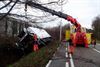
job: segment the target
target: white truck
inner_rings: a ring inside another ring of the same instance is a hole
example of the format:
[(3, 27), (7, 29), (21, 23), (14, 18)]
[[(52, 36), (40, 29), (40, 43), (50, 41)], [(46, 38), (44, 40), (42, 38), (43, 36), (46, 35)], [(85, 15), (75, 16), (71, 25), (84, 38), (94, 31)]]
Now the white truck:
[(33, 27), (27, 27), (29, 28), (24, 28), (21, 32), (21, 34), (20, 32), (18, 36), (19, 40), (16, 44), (17, 48), (24, 50), (26, 49), (30, 50), (31, 48), (31, 51), (34, 43), (34, 37), (33, 39), (34, 34), (36, 34), (38, 39), (38, 45), (45, 45), (51, 41), (51, 35), (47, 33), (44, 29), (41, 29)]

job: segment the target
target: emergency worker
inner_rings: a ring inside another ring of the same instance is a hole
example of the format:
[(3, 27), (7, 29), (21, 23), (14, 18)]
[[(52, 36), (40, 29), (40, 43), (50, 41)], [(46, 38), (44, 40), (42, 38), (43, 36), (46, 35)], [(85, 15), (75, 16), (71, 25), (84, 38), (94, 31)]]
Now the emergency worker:
[(73, 37), (74, 39), (73, 34), (71, 34), (70, 37), (69, 41), (68, 39), (69, 44), (69, 48), (68, 49), (69, 53), (73, 54), (74, 52), (75, 46), (74, 48)]
[(33, 35), (34, 40), (33, 47), (33, 51), (37, 51), (39, 49), (38, 46), (38, 39), (36, 34)]
[(92, 44), (94, 47), (95, 49), (96, 43), (96, 39), (92, 39)]
[(85, 45), (86, 48), (88, 48), (88, 44), (86, 34), (85, 32), (81, 32), (81, 27), (77, 27), (75, 36), (74, 43), (75, 47), (77, 45)]

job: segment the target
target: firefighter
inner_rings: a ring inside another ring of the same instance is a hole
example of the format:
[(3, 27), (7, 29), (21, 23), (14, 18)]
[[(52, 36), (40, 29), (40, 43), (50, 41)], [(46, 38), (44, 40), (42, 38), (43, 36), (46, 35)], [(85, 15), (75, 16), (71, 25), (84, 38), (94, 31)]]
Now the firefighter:
[(92, 39), (92, 44), (94, 47), (95, 48), (96, 43), (96, 39)]
[(37, 51), (39, 49), (38, 46), (38, 42), (37, 35), (35, 33), (33, 37), (34, 38), (33, 49), (33, 51)]
[(69, 45), (68, 52), (72, 54), (74, 53), (74, 49), (75, 49), (73, 42), (73, 34), (71, 34), (70, 37), (69, 41), (68, 39)]

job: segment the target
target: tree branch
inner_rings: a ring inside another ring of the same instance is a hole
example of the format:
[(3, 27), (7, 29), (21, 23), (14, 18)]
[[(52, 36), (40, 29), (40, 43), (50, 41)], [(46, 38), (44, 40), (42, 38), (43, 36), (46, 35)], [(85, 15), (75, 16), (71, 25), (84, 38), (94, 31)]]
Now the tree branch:
[(13, 0), (9, 0), (11, 1), (9, 2), (5, 5), (1, 7), (0, 6), (0, 10), (8, 6), (12, 1)]
[(16, 0), (16, 1), (12, 6), (7, 13), (0, 18), (0, 20), (1, 20), (7, 16), (16, 4), (19, 0)]

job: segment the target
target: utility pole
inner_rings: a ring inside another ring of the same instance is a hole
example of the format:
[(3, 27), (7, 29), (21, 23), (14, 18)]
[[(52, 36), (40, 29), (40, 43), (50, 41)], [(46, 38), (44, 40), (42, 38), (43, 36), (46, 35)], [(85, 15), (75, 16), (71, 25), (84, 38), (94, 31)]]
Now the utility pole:
[(59, 39), (61, 43), (62, 37), (62, 20), (61, 18), (60, 25), (60, 39)]
[[(61, 18), (60, 25), (60, 36), (59, 40), (61, 43), (62, 37), (62, 20)], [(62, 0), (61, 1), (61, 12), (63, 12), (62, 1)]]

